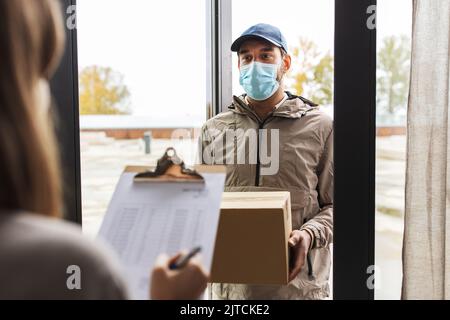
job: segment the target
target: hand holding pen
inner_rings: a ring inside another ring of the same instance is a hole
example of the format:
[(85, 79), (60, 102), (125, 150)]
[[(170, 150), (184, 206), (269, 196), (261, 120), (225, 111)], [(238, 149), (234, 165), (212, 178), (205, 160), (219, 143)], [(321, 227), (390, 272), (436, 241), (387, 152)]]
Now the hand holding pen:
[(150, 293), (151, 298), (157, 300), (194, 300), (199, 298), (204, 292), (206, 288), (209, 276), (202, 266), (198, 254), (202, 249), (196, 248), (186, 254), (178, 254), (177, 256), (170, 258), (166, 255), (162, 255), (158, 258), (152, 274)]
[(172, 262), (169, 266), (170, 270), (174, 270), (184, 268), (189, 262), (189, 261), (199, 253), (201, 252), (201, 247), (196, 247), (187, 254), (185, 255), (179, 255), (177, 259)]

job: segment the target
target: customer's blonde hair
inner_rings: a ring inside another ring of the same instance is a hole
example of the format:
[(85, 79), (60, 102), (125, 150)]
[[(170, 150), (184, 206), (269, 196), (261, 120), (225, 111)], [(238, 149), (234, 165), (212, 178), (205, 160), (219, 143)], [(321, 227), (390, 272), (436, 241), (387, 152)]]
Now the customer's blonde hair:
[(55, 217), (61, 214), (61, 194), (59, 165), (53, 128), (50, 124), (47, 108), (40, 97), (41, 86), (53, 73), (58, 63), (64, 42), (64, 28), (59, 4), (57, 0), (0, 0), (0, 211), (7, 212), (25, 211)]

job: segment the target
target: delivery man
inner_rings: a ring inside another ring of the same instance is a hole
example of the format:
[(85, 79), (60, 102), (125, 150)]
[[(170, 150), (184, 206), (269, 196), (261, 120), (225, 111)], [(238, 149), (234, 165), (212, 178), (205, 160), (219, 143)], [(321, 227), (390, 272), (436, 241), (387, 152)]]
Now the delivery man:
[[(226, 191), (232, 192), (261, 191), (290, 191), (292, 204), (292, 221), (293, 231), (289, 243), (291, 251), (290, 282), (287, 286), (278, 286), (231, 284), (211, 284), (212, 299), (326, 299), (329, 295), (329, 279), (331, 264), (330, 245), (333, 239), (333, 122), (328, 116), (321, 112), (315, 104), (304, 98), (296, 96), (284, 90), (283, 80), (292, 65), (285, 38), (277, 27), (265, 24), (258, 24), (248, 29), (233, 44), (231, 50), (237, 52), (239, 60), (240, 83), (246, 93), (239, 97), (235, 96), (227, 112), (220, 114), (206, 123), (202, 129), (202, 146), (201, 155), (205, 164), (227, 164)], [(264, 238), (264, 234), (257, 234), (258, 225), (255, 225), (257, 235)], [(235, 152), (231, 157), (229, 150)], [(268, 162), (268, 153), (272, 156)], [(245, 147), (239, 145), (243, 142)]]

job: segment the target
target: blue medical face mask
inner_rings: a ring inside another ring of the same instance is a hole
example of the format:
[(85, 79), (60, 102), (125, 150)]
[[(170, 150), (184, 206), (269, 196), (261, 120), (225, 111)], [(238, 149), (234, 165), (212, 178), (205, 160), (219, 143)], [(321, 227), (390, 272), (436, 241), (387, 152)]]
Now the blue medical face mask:
[(257, 62), (252, 63), (241, 67), (240, 72), (240, 83), (243, 88), (249, 97), (257, 101), (263, 101), (269, 98), (279, 89), (280, 85), (277, 80), (277, 76), (279, 65), (273, 64), (268, 64)]

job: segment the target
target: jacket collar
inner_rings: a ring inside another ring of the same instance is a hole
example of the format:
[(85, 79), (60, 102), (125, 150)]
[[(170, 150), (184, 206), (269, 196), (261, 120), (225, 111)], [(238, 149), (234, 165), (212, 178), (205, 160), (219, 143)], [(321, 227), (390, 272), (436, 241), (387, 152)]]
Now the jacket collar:
[[(287, 91), (288, 99), (272, 113), (269, 117), (280, 117), (284, 118), (297, 119), (302, 117), (312, 110), (316, 110), (318, 106), (312, 102), (302, 97), (296, 96), (288, 92)], [(237, 114), (252, 116), (258, 118), (256, 114), (245, 101), (245, 95), (239, 96), (241, 97), (234, 96), (232, 105), (229, 108), (229, 110)]]

